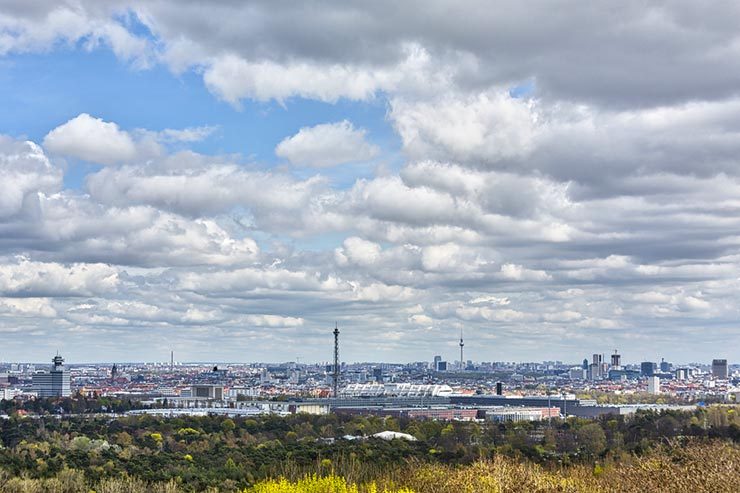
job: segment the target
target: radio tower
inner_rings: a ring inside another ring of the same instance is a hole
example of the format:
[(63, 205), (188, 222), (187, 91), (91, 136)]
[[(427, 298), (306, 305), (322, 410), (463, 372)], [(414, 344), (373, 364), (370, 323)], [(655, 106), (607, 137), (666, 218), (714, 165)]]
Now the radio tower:
[(460, 340), (459, 344), (460, 348), (460, 360), (461, 370), (465, 370), (465, 365), (464, 361), (463, 352), (464, 345), (463, 338), (463, 332), (461, 328), (460, 335)]
[(335, 398), (338, 397), (339, 368), (339, 331), (337, 325), (335, 321), (335, 328), (333, 332), (334, 336), (334, 357), (333, 380), (333, 394)]

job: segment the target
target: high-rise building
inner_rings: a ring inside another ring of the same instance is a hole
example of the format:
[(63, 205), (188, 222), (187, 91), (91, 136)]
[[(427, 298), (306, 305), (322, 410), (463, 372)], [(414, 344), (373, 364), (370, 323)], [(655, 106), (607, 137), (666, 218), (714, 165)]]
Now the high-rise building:
[(729, 376), (727, 360), (725, 359), (714, 359), (712, 362), (712, 375), (714, 378), (727, 380)]
[(603, 358), (601, 354), (594, 353), (592, 357), (592, 363), (589, 367), (589, 376), (591, 380), (599, 379), (603, 377)]
[(64, 368), (64, 360), (58, 353), (52, 360), (52, 366), (50, 371), (36, 373), (32, 375), (32, 381), (33, 389), (40, 398), (57, 397), (67, 397), (71, 395), (70, 372)]
[(659, 377), (655, 376), (649, 376), (647, 381), (648, 387), (648, 392), (651, 394), (656, 394), (660, 393), (660, 381)]
[(642, 362), (641, 365), (641, 375), (650, 377), (654, 375), (657, 367), (657, 364), (654, 362)]
[(670, 363), (665, 361), (664, 358), (661, 358), (660, 369), (661, 372), (664, 373), (670, 372), (671, 367)]
[(621, 356), (615, 348), (613, 355), (612, 353), (611, 358), (611, 365), (612, 369), (620, 369), (621, 365)]

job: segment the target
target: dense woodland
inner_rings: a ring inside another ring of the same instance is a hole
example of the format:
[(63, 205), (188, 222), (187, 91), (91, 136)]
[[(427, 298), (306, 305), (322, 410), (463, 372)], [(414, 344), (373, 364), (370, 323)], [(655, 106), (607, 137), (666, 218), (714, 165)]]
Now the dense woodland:
[[(84, 471), (85, 479), (93, 485), (114, 477), (163, 484), (173, 481), (184, 491), (203, 491), (209, 487), (217, 487), (224, 491), (235, 491), (270, 478), (286, 477), (295, 480), (309, 473), (325, 474), (336, 473), (351, 481), (368, 482), (397, 473), (410, 464), (453, 467), (506, 457), (547, 469), (562, 467), (592, 467), (598, 463), (627, 461), (666, 448), (670, 450), (703, 443), (721, 442), (736, 450), (740, 442), (740, 407), (713, 406), (692, 412), (641, 412), (631, 417), (609, 416), (595, 421), (572, 418), (534, 423), (481, 423), (443, 422), (371, 417), (293, 415), (285, 417), (271, 416), (248, 418), (200, 417), (158, 418), (150, 416), (121, 417), (23, 417), (17, 414), (0, 421), (2, 444), (0, 451), (0, 474), (7, 478), (47, 479)], [(347, 440), (340, 438), (346, 435), (366, 437), (384, 430), (400, 431), (414, 435), (419, 441)]]

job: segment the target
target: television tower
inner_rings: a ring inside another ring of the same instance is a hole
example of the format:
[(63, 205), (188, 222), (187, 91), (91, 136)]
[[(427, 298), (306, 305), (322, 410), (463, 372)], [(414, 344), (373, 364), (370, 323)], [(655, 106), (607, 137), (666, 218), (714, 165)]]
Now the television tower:
[(334, 357), (333, 380), (333, 394), (335, 398), (338, 397), (339, 370), (339, 331), (337, 325), (335, 321), (335, 328), (333, 332), (334, 336)]
[(461, 370), (464, 370), (465, 368), (464, 358), (463, 353), (464, 344), (463, 337), (463, 332), (461, 328), (460, 335), (460, 340), (459, 344), (460, 348), (460, 360)]

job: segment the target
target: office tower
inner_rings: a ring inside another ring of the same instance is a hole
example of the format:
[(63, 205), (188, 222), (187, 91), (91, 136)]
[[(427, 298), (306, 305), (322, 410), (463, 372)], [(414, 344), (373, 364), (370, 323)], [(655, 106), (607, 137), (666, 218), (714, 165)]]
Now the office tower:
[(586, 359), (585, 357), (582, 363), (582, 368), (583, 370), (587, 370), (589, 369), (589, 365), (587, 357)]
[(655, 370), (657, 366), (656, 363), (652, 362), (642, 362), (641, 365), (641, 375), (643, 376), (647, 376), (649, 377), (654, 375), (655, 374)]
[(437, 371), (438, 365), (438, 363), (442, 361), (442, 357), (439, 355), (435, 355), (433, 359), (433, 370)]
[(660, 370), (662, 373), (666, 373), (670, 371), (670, 367), (671, 367), (670, 363), (665, 361), (663, 357), (662, 359), (661, 357)]
[(729, 378), (727, 359), (714, 359), (712, 362), (712, 375), (714, 378), (727, 380)]
[(652, 394), (656, 394), (660, 393), (660, 381), (659, 377), (655, 376), (649, 376), (648, 379), (648, 392)]
[(502, 382), (497, 382), (496, 385), (496, 395), (500, 395), (499, 396), (503, 394), (503, 386)]
[(679, 368), (675, 370), (675, 376), (676, 380), (687, 380), (690, 378), (691, 374), (691, 370), (688, 368)]
[(49, 372), (42, 372), (33, 374), (32, 379), (32, 385), (34, 390), (40, 398), (55, 397), (67, 397), (71, 395), (70, 375), (68, 370), (64, 369), (64, 360), (58, 353), (52, 360), (52, 366)]
[(592, 363), (589, 367), (589, 377), (593, 380), (601, 378), (603, 375), (603, 368), (602, 366), (603, 358), (601, 354), (594, 353), (592, 357)]
[(615, 348), (613, 355), (612, 353), (611, 358), (611, 365), (612, 369), (620, 369), (621, 367), (621, 356)]

